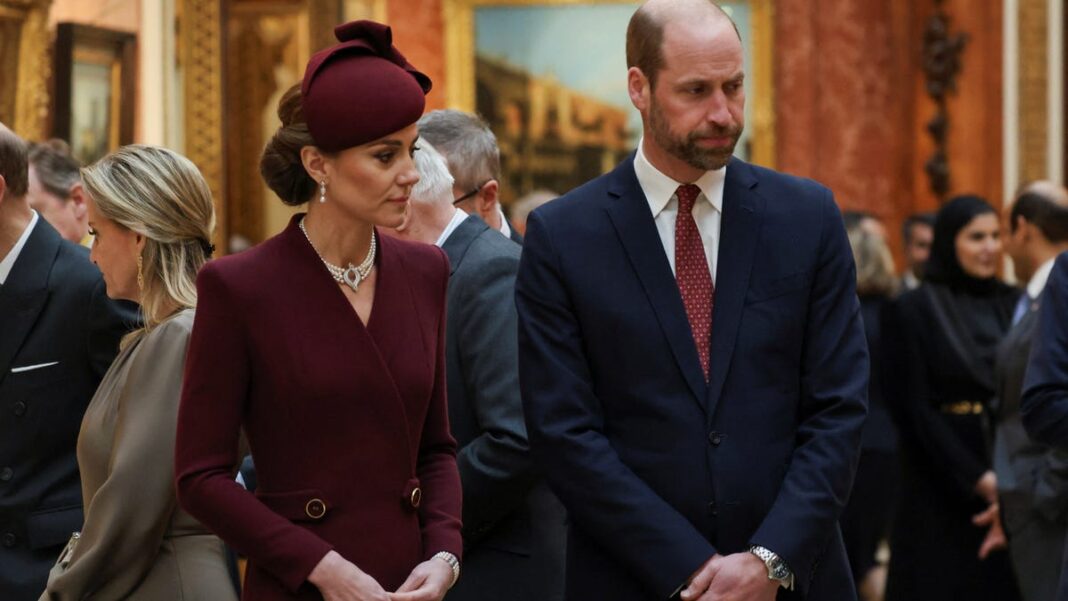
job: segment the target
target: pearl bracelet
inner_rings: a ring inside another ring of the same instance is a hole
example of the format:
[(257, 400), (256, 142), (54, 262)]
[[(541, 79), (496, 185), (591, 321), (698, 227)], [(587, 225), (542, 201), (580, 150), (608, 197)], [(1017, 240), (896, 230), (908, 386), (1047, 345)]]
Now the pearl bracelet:
[(450, 552), (446, 551), (438, 551), (432, 558), (440, 559), (446, 562), (450, 567), (452, 569), (453, 577), (452, 581), (449, 586), (450, 590), (454, 586), (458, 579), (460, 574), (460, 564), (458, 558)]

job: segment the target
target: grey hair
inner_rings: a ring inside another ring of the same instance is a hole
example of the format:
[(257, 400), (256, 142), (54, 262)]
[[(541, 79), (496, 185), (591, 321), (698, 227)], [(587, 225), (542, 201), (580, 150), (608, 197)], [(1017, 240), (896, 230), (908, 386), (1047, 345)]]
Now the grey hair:
[(419, 133), (422, 140), (428, 141), (439, 149), (440, 153), (445, 157), (458, 188), (466, 192), (477, 189), (488, 181), (500, 179), (500, 157), (496, 138), (487, 123), (477, 115), (453, 109), (431, 111), (424, 115), (418, 122)]
[(418, 149), (414, 154), (414, 161), (416, 168), (420, 175), (420, 181), (413, 187), (410, 198), (412, 202), (431, 204), (438, 203), (451, 204), (453, 199), (452, 190), (454, 179), (449, 170), (445, 159), (429, 142), (421, 139), (418, 143)]

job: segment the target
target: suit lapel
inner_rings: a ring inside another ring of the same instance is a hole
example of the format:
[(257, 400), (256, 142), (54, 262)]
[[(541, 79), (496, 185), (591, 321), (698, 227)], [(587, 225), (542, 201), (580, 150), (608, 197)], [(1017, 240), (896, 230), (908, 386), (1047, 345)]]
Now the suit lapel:
[(712, 418), (721, 395), (734, 349), (762, 222), (764, 199), (752, 189), (758, 184), (748, 164), (733, 158), (727, 169), (724, 191), (714, 307), (709, 381), (708, 414)]
[(690, 326), (676, 281), (673, 275), (646, 199), (634, 172), (633, 155), (612, 173), (612, 181), (609, 186), (610, 197), (607, 211), (632, 266), (639, 278), (683, 376), (691, 391), (694, 399), (703, 410), (706, 386)]
[(61, 242), (59, 235), (42, 218), (38, 218), (36, 225), (14, 264), (10, 273), (0, 290), (0, 385), (10, 371), (14, 358), (33, 326), (48, 298), (47, 282)]
[(441, 248), (446, 254), (450, 262), (450, 275), (456, 272), (472, 242), (484, 231), (490, 228), (478, 215), (472, 214), (462, 221), (443, 243)]

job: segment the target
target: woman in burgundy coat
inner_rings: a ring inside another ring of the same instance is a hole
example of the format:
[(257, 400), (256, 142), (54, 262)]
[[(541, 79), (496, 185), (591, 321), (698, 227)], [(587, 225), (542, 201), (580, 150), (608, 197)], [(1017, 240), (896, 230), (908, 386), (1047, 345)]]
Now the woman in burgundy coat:
[[(340, 43), (311, 57), (301, 86), (283, 96), (278, 110), (282, 125), (265, 149), (260, 168), (269, 186), (289, 205), (309, 203), (307, 214), (296, 215), (286, 230), (252, 250), (208, 263), (198, 277), (199, 304), (190, 343), (178, 427), (176, 466), (178, 496), (183, 507), (249, 558), (243, 598), (259, 601), (310, 600), (440, 601), (459, 573), (461, 494), (453, 441), (448, 430), (444, 375), (444, 299), (449, 268), (444, 254), (438, 248), (376, 235), (375, 226), (394, 227), (402, 222), (410, 189), (419, 179), (410, 156), (417, 151), (417, 125), (431, 83), (393, 48), (389, 27), (362, 20), (337, 27)], [(246, 433), (257, 467), (258, 487), (254, 497), (233, 481), (240, 431)]]

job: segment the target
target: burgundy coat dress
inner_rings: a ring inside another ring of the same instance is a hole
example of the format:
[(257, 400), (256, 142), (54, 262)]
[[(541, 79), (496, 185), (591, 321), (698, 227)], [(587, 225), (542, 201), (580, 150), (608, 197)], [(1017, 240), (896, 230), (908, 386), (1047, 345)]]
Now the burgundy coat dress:
[[(379, 236), (378, 276), (371, 315), (365, 327), (298, 227), (299, 214), (281, 234), (246, 252), (212, 261), (199, 272), (197, 311), (188, 353), (177, 435), (176, 470), (178, 497), (183, 507), (249, 559), (243, 598), (259, 601), (323, 599), (306, 577), (331, 548), (375, 578), (388, 592), (398, 588), (417, 564), (442, 550), (461, 556), (461, 489), (447, 417), (444, 359), (445, 295), (449, 266), (441, 249)], [(257, 467), (258, 487), (254, 497), (233, 481), (241, 429), (246, 433)]]

